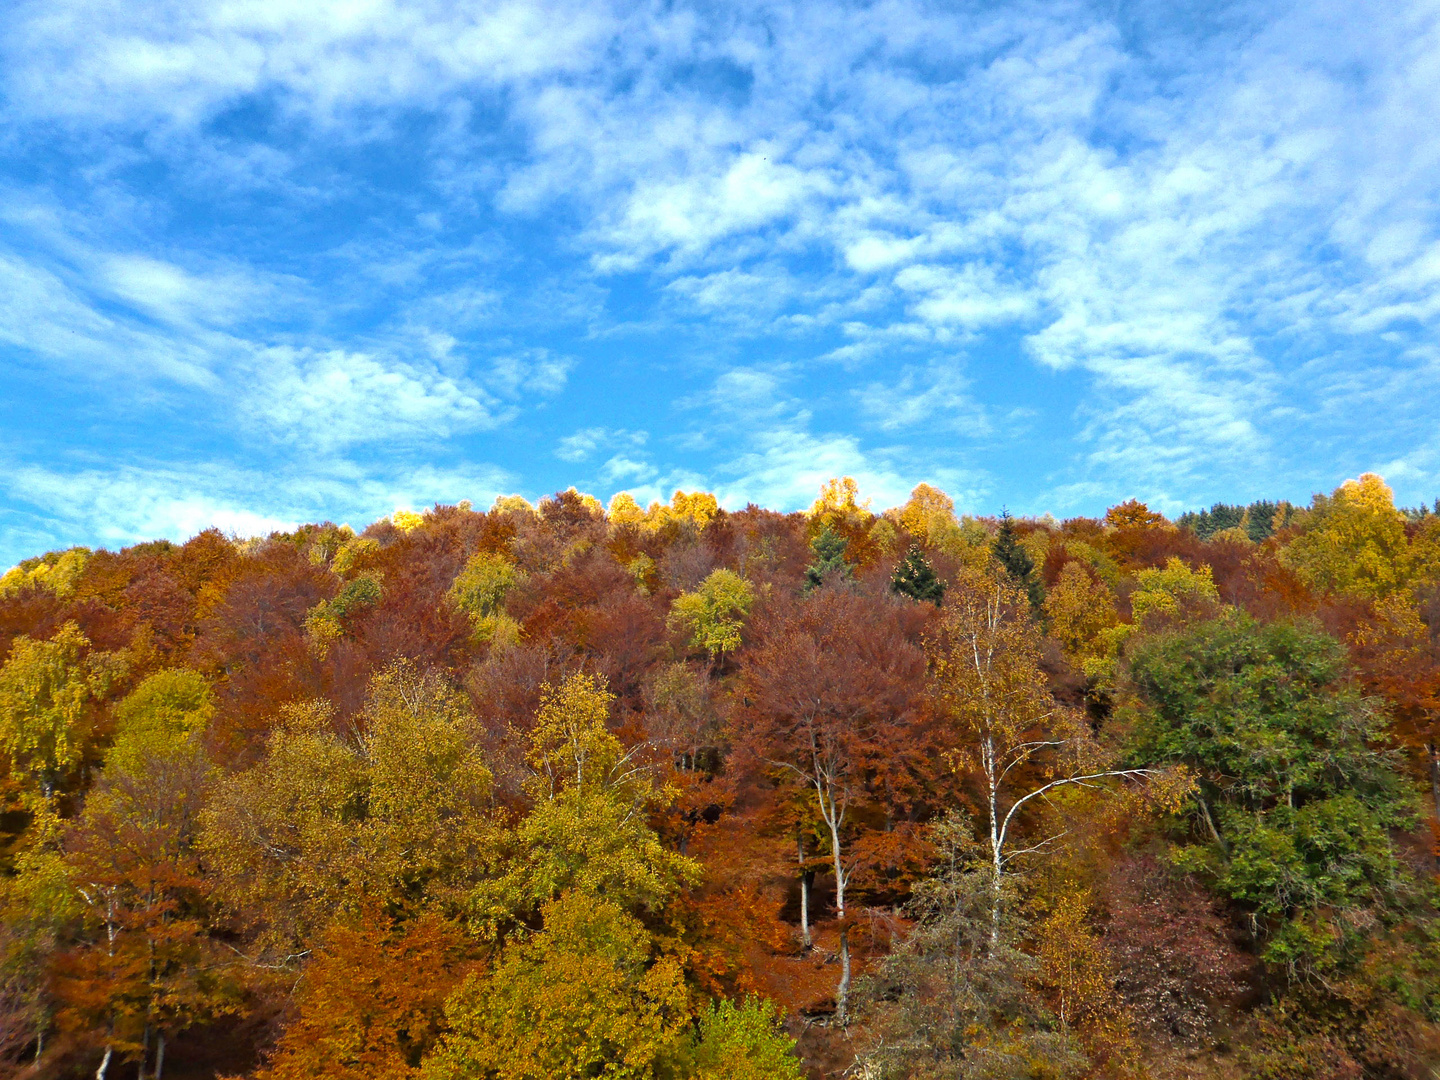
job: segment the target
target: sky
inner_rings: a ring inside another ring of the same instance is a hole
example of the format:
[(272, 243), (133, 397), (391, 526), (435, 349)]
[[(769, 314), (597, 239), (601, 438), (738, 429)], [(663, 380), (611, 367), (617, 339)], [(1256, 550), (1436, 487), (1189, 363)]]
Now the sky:
[(1166, 512), (1266, 497), (1302, 501), (1366, 470), (1383, 474), (1406, 505), (1440, 494), (1440, 1), (848, 3), (292, 0), (10, 0), (0, 12), (0, 566), (51, 548), (186, 537), (211, 524), (243, 536), (324, 518), (360, 527), (396, 509), (565, 489), (651, 498), (703, 487), (731, 507), (803, 508), (828, 476), (853, 475), (877, 507), (899, 504), (920, 480), (941, 486), (969, 513), (1092, 514), (1132, 496)]

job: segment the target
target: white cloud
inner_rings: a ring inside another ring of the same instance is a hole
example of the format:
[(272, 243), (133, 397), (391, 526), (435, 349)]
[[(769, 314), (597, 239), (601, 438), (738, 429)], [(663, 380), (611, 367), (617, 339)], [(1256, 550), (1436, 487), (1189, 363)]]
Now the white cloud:
[[(739, 360), (704, 393), (676, 389), (682, 415), (701, 409), (746, 442), (730, 457), (758, 477), (809, 444), (829, 460), (868, 455), (883, 476), (931, 467), (942, 448), (872, 445), (807, 403), (827, 396), (857, 403), (875, 429), (895, 438), (926, 423), (981, 424), (984, 415), (944, 366), (957, 352), (990, 357), (1007, 380), (1062, 387), (1082, 432), (1052, 473), (1056, 492), (1138, 475), (1166, 498), (1289, 466), (1316, 431), (1420, 444), (1436, 373), (1418, 357), (1440, 326), (1440, 136), (1422, 123), (1440, 97), (1440, 19), (1431, 0), (1403, 0), (1374, 14), (1331, 0), (1286, 8), (1235, 7), (1238, 31), (1195, 27), (1158, 9), (1132, 27), (1087, 4), (934, 8), (897, 0), (857, 8), (768, 2), (714, 7), (508, 2), (475, 5), (219, 0), (117, 4), (96, 0), (14, 5), (0, 24), (7, 146), (67, 144), (89, 206), (0, 211), (26, 239), (0, 249), (0, 340), (76, 369), (121, 371), (206, 389), (273, 437), (304, 438), (328, 419), (327, 448), (482, 431), (563, 390), (579, 363), (610, 363), (591, 343), (651, 333), (657, 356), (685, 331)], [(279, 257), (224, 252), (224, 237), (178, 227), (180, 197), (203, 203), (260, 192), (274, 196), (302, 223), (309, 211), (349, 207), (357, 236), (313, 257), (281, 241)], [(561, 460), (599, 458), (613, 479), (670, 476), (678, 465), (600, 440), (559, 446)], [(358, 146), (401, 162), (399, 182), (348, 163)], [(138, 163), (165, 175), (178, 200), (124, 178)], [(653, 312), (610, 300), (650, 289), (668, 299)], [(718, 467), (727, 442), (691, 428)], [(303, 315), (269, 325), (255, 313), (289, 305)], [(1423, 460), (1389, 445), (1375, 460)], [(370, 207), (406, 218), (371, 227)], [(561, 344), (556, 325), (581, 327)]]
[(602, 447), (643, 447), (649, 435), (644, 431), (614, 430), (601, 427), (588, 427), (580, 430), (559, 440), (555, 454), (561, 460), (576, 463), (586, 460)]
[(492, 427), (511, 418), (515, 411), (469, 380), (451, 378), (428, 366), (336, 350), (324, 352), (278, 347), (262, 351), (254, 360), (255, 383), (240, 397), (244, 414), (282, 439), (331, 448), (360, 443), (439, 441), (457, 432)]
[(69, 470), (20, 465), (0, 472), (0, 488), (18, 503), (34, 508), (7, 525), (0, 547), (0, 561), (15, 561), (37, 552), (37, 539), (54, 548), (80, 542), (115, 547), (152, 539), (182, 541), (211, 526), (245, 538), (331, 517), (361, 528), (400, 507), (425, 507), (437, 502), (453, 504), (467, 498), (484, 507), (499, 493), (514, 488), (514, 476), (488, 464), (450, 470), (427, 467), (364, 469), (343, 461), (297, 463), (271, 471), (238, 468), (224, 463), (204, 462), (181, 467), (160, 463), (119, 467), (94, 467)]

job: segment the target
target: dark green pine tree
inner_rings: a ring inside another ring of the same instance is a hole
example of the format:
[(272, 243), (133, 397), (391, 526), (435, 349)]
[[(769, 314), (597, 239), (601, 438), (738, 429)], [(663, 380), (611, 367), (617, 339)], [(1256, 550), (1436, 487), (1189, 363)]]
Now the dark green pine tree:
[(1014, 521), (1007, 510), (1002, 510), (999, 531), (992, 545), (992, 553), (1014, 582), (1026, 591), (1032, 608), (1038, 608), (1044, 598), (1031, 556), (1020, 543), (1014, 525)]
[(845, 558), (848, 547), (848, 540), (836, 532), (827, 524), (812, 540), (809, 545), (815, 559), (806, 569), (806, 591), (812, 590), (829, 581), (841, 580), (848, 581), (852, 576), (852, 567)]
[(920, 602), (930, 601), (940, 606), (946, 587), (945, 582), (938, 578), (918, 544), (912, 544), (892, 575), (890, 586), (893, 591)]

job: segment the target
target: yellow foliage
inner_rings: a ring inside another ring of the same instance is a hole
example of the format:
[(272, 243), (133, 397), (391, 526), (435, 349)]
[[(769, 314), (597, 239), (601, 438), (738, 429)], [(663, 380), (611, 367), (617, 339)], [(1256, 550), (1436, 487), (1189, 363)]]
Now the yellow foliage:
[(409, 510), (397, 509), (391, 516), (390, 520), (394, 526), (402, 532), (409, 532), (423, 524), (424, 519), (422, 515)]
[(1036, 955), (1040, 965), (1036, 980), (1039, 989), (1049, 999), (1064, 1032), (1074, 1031), (1090, 1055), (1123, 1063), (1136, 1059), (1132, 1023), (1113, 987), (1113, 965), (1099, 938), (1090, 925), (1090, 893), (1071, 884), (1061, 890), (1035, 928)]
[(731, 570), (720, 569), (713, 572), (692, 592), (682, 594), (673, 602), (668, 623), (689, 633), (692, 646), (704, 649), (716, 658), (739, 647), (744, 621), (754, 601), (754, 593), (749, 583)]
[(1051, 541), (1051, 532), (1045, 528), (1037, 528), (1019, 538), (1019, 543), (1029, 556), (1037, 572), (1043, 567), (1049, 552)]
[(1131, 597), (1132, 614), (1137, 622), (1152, 613), (1173, 613), (1179, 610), (1182, 600), (1219, 600), (1210, 566), (1204, 564), (1194, 571), (1178, 558), (1173, 556), (1168, 559), (1165, 568), (1141, 570), (1137, 576), (1138, 587)]
[(313, 530), (306, 556), (313, 565), (323, 565), (332, 560), (344, 546), (354, 540), (353, 530), (347, 524), (336, 527), (328, 526)]
[(828, 524), (837, 521), (864, 522), (872, 516), (869, 507), (871, 501), (867, 499), (862, 503), (857, 501), (858, 485), (854, 478), (846, 476), (842, 478), (833, 478), (822, 486), (819, 498), (813, 503), (808, 513), (809, 518)]
[(146, 760), (162, 758), (174, 752), (207, 727), (216, 710), (214, 696), (206, 679), (198, 672), (186, 669), (162, 669), (147, 678), (120, 702), (116, 709), (118, 724), (115, 741), (106, 757), (106, 771), (118, 767), (134, 774), (140, 774)]
[(344, 542), (336, 552), (331, 562), (331, 570), (342, 577), (361, 569), (381, 550), (379, 543), (375, 539), (355, 537)]
[(44, 588), (62, 599), (70, 597), (91, 553), (88, 548), (75, 547), (67, 550), (51, 552), (37, 558), (27, 559), (0, 576), (0, 597), (10, 596), (28, 586)]
[(490, 799), (490, 773), (477, 746), (477, 726), (466, 696), (402, 660), (372, 679), (359, 736), (341, 737), (335, 730), (333, 706), (323, 700), (294, 704), (281, 709), (282, 722), (271, 735), (264, 758), (251, 768), (219, 777), (202, 817), (202, 845), (215, 875), (216, 898), (253, 921), (259, 946), (287, 955), (307, 946), (338, 911), (358, 912), (369, 901), (406, 897), (406, 904), (429, 908), (457, 906), (474, 880), (494, 858), (499, 823)]
[(939, 550), (956, 559), (971, 570), (984, 571), (991, 565), (991, 534), (983, 523), (967, 515), (959, 521), (945, 520), (936, 515), (930, 522), (930, 543)]
[(626, 567), (634, 578), (637, 588), (642, 594), (649, 595), (653, 590), (656, 580), (656, 565), (653, 559), (642, 553), (627, 563)]
[(543, 686), (527, 759), (536, 776), (535, 795), (552, 795), (566, 788), (590, 788), (606, 783), (624, 756), (623, 746), (615, 735), (608, 730), (607, 720), (614, 697), (598, 677), (576, 673), (557, 686)]
[[(668, 520), (687, 521), (691, 523), (697, 528), (703, 529), (719, 512), (718, 501), (714, 494), (703, 492), (686, 493), (678, 489), (673, 495), (670, 506), (665, 511), (663, 516)], [(655, 515), (656, 506), (651, 507), (651, 516)]]
[(1392, 491), (1378, 475), (1368, 473), (1355, 480), (1348, 480), (1328, 496), (1316, 495), (1303, 532), (1282, 551), (1281, 559), (1315, 588), (1379, 598), (1409, 584), (1411, 569), (1404, 519), (1394, 505)]
[(682, 1045), (689, 1027), (690, 1005), (681, 964), (675, 956), (656, 956), (645, 926), (607, 898), (570, 893), (544, 906), (542, 931), (509, 944), (491, 978), (472, 978), (453, 996), (446, 1009), (451, 1032), (423, 1070), (424, 1080), (466, 1080), (471, 1077), (491, 1077), (497, 1080), (544, 1080), (601, 1076), (615, 1080), (649, 1080)]
[(955, 520), (953, 500), (941, 490), (922, 482), (912, 492), (910, 498), (899, 511), (900, 525), (914, 537), (928, 543), (933, 543), (932, 535), (937, 525), (953, 524)]
[(631, 494), (627, 492), (620, 492), (613, 497), (609, 506), (608, 515), (611, 521), (618, 525), (641, 525), (646, 519), (646, 513), (639, 505)]
[(492, 505), (491, 512), (499, 514), (510, 514), (514, 513), (535, 514), (535, 509), (529, 501), (518, 495), (497, 496)]
[(881, 552), (889, 552), (894, 545), (899, 536), (899, 532), (887, 517), (876, 517), (868, 533), (869, 538)]
[(1133, 498), (1106, 510), (1104, 521), (1106, 526), (1117, 529), (1128, 528), (1171, 528), (1170, 523), (1160, 514), (1151, 511), (1145, 503)]
[(519, 625), (503, 612), (503, 603), (508, 592), (526, 576), (505, 556), (494, 553), (481, 553), (472, 557), (456, 578), (447, 594), (449, 601), (470, 616), (476, 641), (490, 641), (495, 646), (506, 647), (519, 643)]
[(35, 640), (23, 636), (16, 638), (0, 673), (0, 752), (7, 756), (12, 773), (33, 779), (46, 799), (52, 795), (56, 786), (80, 763), (89, 734), (85, 710), (87, 703), (102, 697), (125, 665), (121, 657), (107, 653), (85, 654), (91, 644), (75, 623), (67, 622), (48, 640)]
[(1081, 662), (1104, 651), (1101, 633), (1119, 622), (1113, 594), (1102, 582), (1094, 581), (1081, 563), (1070, 560), (1062, 569), (1057, 583), (1046, 596), (1044, 608), (1049, 620), (1051, 633), (1061, 644), (1070, 657)]
[(1066, 540), (1064, 547), (1071, 556), (1084, 562), (1091, 567), (1102, 581), (1113, 590), (1118, 585), (1123, 575), (1119, 566), (1109, 554), (1083, 541), (1075, 540)]

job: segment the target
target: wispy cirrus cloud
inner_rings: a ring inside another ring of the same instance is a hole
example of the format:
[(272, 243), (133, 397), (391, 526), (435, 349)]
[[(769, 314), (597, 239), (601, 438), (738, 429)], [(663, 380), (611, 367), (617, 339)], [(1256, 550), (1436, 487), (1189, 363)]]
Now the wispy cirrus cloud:
[(1296, 7), (1237, 2), (1216, 11), (1075, 2), (939, 8), (902, 0), (860, 4), (615, 5), (607, 3), (377, 4), (54, 0), (14, 4), (0, 19), (0, 179), (0, 355), (41, 395), (47, 374), (65, 379), (70, 399), (46, 399), (44, 426), (13, 425), (23, 460), (106, 448), (57, 435), (107, 407), (163, 433), (172, 455), (140, 466), (172, 480), (183, 462), (261, 459), (282, 472), (300, 452), (361, 483), (402, 465), (497, 470), (531, 493), (578, 481), (661, 490), (680, 479), (794, 507), (810, 500), (815, 470), (852, 471), (886, 494), (944, 476), (969, 498), (1002, 498), (1016, 509), (1097, 510), (1106, 498), (1137, 494), (1169, 507), (1271, 493), (1295, 497), (1388, 462), (1409, 499), (1440, 486), (1427, 403), (1440, 388), (1440, 138), (1423, 123), (1440, 94), (1440, 11), (1424, 0), (1364, 13), (1332, 0)]

